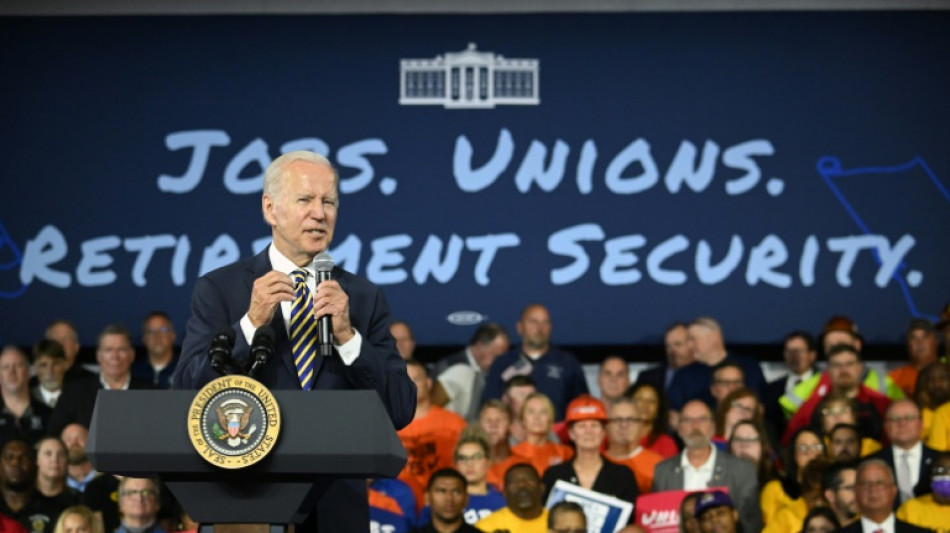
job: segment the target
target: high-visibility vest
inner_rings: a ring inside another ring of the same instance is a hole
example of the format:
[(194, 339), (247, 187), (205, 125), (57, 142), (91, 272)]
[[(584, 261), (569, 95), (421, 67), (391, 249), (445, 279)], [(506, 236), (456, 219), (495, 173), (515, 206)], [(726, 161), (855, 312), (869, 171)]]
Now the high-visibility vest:
[[(811, 397), (813, 393), (821, 387), (826, 389), (818, 391), (821, 396), (826, 395), (831, 386), (827, 371), (813, 376), (794, 387), (792, 392), (782, 396), (779, 401), (786, 419), (790, 419), (807, 400)], [(882, 394), (893, 400), (903, 399), (904, 395), (902, 389), (886, 374), (877, 372), (873, 369), (867, 369), (863, 385)]]

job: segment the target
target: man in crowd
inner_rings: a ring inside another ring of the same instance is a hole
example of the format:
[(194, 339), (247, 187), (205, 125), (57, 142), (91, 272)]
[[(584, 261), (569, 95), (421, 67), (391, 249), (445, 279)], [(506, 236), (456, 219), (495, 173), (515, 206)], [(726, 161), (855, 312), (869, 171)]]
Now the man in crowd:
[(927, 319), (915, 318), (910, 323), (907, 329), (906, 336), (907, 349), (909, 357), (908, 363), (889, 372), (889, 376), (903, 391), (905, 395), (909, 397), (913, 396), (918, 373), (924, 367), (938, 360), (938, 353), (939, 341), (934, 324)]
[(16, 520), (31, 533), (50, 533), (62, 508), (54, 502), (41, 496), (36, 490), (35, 485), (36, 475), (33, 451), (28, 443), (18, 438), (13, 438), (5, 443), (0, 451), (0, 513)]
[(694, 363), (694, 359), (688, 341), (688, 325), (682, 322), (677, 322), (667, 328), (664, 333), (664, 348), (666, 357), (665, 361), (657, 366), (641, 371), (637, 377), (637, 383), (646, 382), (653, 384), (657, 390), (666, 390), (669, 386), (678, 370)]
[(840, 530), (845, 533), (878, 533), (882, 532), (905, 533), (926, 533), (932, 531), (921, 528), (896, 519), (893, 510), (893, 504), (897, 494), (897, 489), (892, 472), (887, 464), (877, 459), (867, 459), (860, 464), (857, 471), (855, 490), (857, 506), (860, 516), (859, 520)]
[(45, 434), (51, 408), (31, 397), (29, 385), (29, 361), (25, 353), (15, 346), (6, 346), (0, 352), (0, 395), (3, 401), (3, 407), (0, 413), (0, 443), (15, 437), (22, 438), (33, 444)]
[(860, 430), (857, 425), (848, 423), (840, 423), (835, 425), (829, 433), (828, 438), (830, 442), (828, 453), (831, 460), (835, 462), (843, 463), (847, 463), (855, 461), (859, 459), (861, 454), (861, 446), (862, 438)]
[(712, 368), (709, 392), (713, 399), (714, 405), (718, 407), (726, 397), (733, 391), (745, 387), (745, 379), (742, 367), (737, 363), (728, 360), (724, 360)]
[(462, 416), (469, 422), (477, 419), (486, 377), (491, 365), (497, 357), (509, 350), (510, 346), (507, 332), (500, 325), (489, 323), (481, 326), (475, 331), (469, 344), (463, 351), (445, 357), (434, 366), (432, 373), (437, 378), (431, 395), (433, 403)]
[(162, 311), (153, 311), (147, 315), (143, 323), (142, 340), (146, 357), (137, 359), (132, 367), (132, 375), (136, 378), (153, 384), (156, 388), (169, 389), (171, 377), (178, 362), (178, 357), (175, 352), (174, 345), (176, 338), (174, 327), (168, 314)]
[(524, 309), (517, 325), (517, 331), (522, 340), (521, 346), (497, 358), (490, 368), (482, 400), (492, 399), (501, 397), (505, 382), (517, 375), (530, 376), (539, 392), (544, 393), (554, 404), (556, 421), (562, 420), (568, 403), (582, 394), (588, 394), (588, 389), (582, 368), (574, 356), (551, 345), (551, 319), (548, 310), (541, 304), (531, 304)]
[(519, 416), (524, 402), (529, 395), (537, 391), (533, 380), (528, 376), (520, 375), (516, 375), (504, 383), (501, 400), (506, 405), (511, 416), (509, 427), (509, 431), (512, 445), (519, 443), (526, 439), (526, 431), (522, 424)]
[(901, 504), (911, 499), (931, 492), (929, 474), (933, 461), (937, 458), (938, 452), (924, 445), (921, 439), (922, 422), (920, 408), (911, 400), (897, 400), (889, 406), (885, 415), (884, 429), (890, 445), (883, 448), (873, 456), (883, 461), (895, 472), (898, 489), (898, 496), (895, 500), (895, 509)]
[(695, 514), (701, 533), (736, 533), (739, 523), (739, 515), (729, 495), (721, 491), (712, 491), (697, 496)]
[(587, 519), (583, 507), (576, 502), (563, 500), (551, 506), (548, 515), (548, 533), (574, 533), (587, 531)]
[(545, 489), (537, 472), (533, 466), (527, 463), (518, 463), (509, 468), (505, 475), (504, 492), (507, 506), (478, 521), (475, 526), (480, 530), (486, 532), (494, 532), (498, 530), (530, 533), (546, 531), (548, 512), (545, 508), (542, 499)]
[(807, 332), (799, 330), (787, 334), (783, 341), (783, 359), (786, 371), (786, 375), (768, 383), (766, 387), (766, 395), (763, 399), (768, 419), (779, 425), (778, 430), (782, 433), (786, 421), (779, 402), (781, 397), (792, 392), (795, 387), (817, 374), (817, 347), (813, 336)]
[(933, 462), (929, 475), (931, 482), (932, 493), (914, 498), (904, 503), (898, 510), (896, 514), (897, 518), (915, 525), (929, 528), (942, 533), (950, 530), (950, 524), (947, 517), (950, 517), (950, 454), (941, 453)]
[(77, 361), (79, 352), (81, 347), (75, 327), (69, 321), (62, 319), (58, 319), (49, 324), (45, 332), (45, 338), (58, 342), (63, 348), (65, 356), (65, 380), (75, 377), (90, 377), (94, 375), (83, 368)]
[(62, 392), (62, 388), (65, 376), (66, 364), (65, 352), (58, 342), (47, 339), (42, 339), (33, 346), (33, 368), (35, 372), (37, 383), (31, 387), (31, 395), (34, 399), (50, 408), (54, 407)]
[(477, 529), (464, 520), (463, 513), (468, 503), (468, 496), (465, 477), (457, 471), (451, 468), (446, 468), (435, 471), (430, 478), (425, 493), (425, 497), (431, 512), (431, 520), (426, 524), (414, 530), (414, 533), (482, 533)]
[(600, 399), (605, 406), (608, 407), (623, 396), (630, 385), (629, 370), (626, 360), (618, 355), (608, 355), (600, 364), (597, 379), (597, 383), (600, 390)]
[(824, 470), (821, 477), (821, 488), (830, 508), (835, 514), (842, 528), (857, 520), (857, 508), (855, 492), (856, 469), (854, 463), (834, 463)]
[(67, 477), (66, 481), (69, 487), (81, 493), (85, 491), (86, 486), (98, 475), (87, 455), (85, 449), (88, 436), (88, 431), (86, 427), (77, 423), (70, 423), (63, 429), (60, 437), (66, 448), (67, 454)]
[(429, 397), (432, 381), (424, 364), (413, 358), (406, 360), (407, 370), (417, 389), (416, 415), (411, 423), (397, 432), (408, 454), (408, 461), (399, 475), (400, 479), (409, 485), (415, 493), (417, 504), (421, 506), (430, 475), (441, 468), (450, 468), (453, 464), (455, 446), (459, 436), (465, 425), (465, 420), (456, 414), (431, 404)]
[(99, 337), (96, 356), (100, 369), (99, 379), (80, 377), (68, 380), (64, 385), (62, 396), (53, 410), (49, 423), (49, 434), (60, 434), (69, 423), (78, 423), (89, 428), (97, 396), (99, 389), (112, 390), (148, 389), (154, 388), (151, 384), (132, 377), (131, 366), (135, 355), (131, 335), (123, 326), (114, 324), (105, 327)]
[(165, 533), (158, 521), (158, 513), (160, 509), (161, 501), (158, 485), (153, 479), (125, 477), (119, 480), (118, 491), (118, 499), (121, 523), (115, 533)]
[(416, 342), (412, 330), (407, 322), (399, 320), (394, 320), (390, 327), (390, 333), (394, 339), (400, 356), (404, 360), (410, 359), (414, 356), (414, 352), (416, 348)]
[(696, 491), (718, 486), (727, 487), (739, 513), (739, 520), (744, 531), (760, 531), (762, 523), (757, 477), (753, 462), (737, 458), (724, 451), (719, 451), (712, 443), (715, 427), (711, 411), (705, 403), (699, 400), (692, 400), (683, 407), (678, 426), (678, 432), (685, 445), (682, 453), (661, 462), (656, 466), (653, 483), (653, 491), (678, 490)]
[(635, 402), (630, 397), (622, 397), (608, 407), (608, 419), (606, 427), (608, 444), (604, 455), (613, 462), (627, 466), (632, 470), (636, 478), (640, 495), (649, 493), (651, 489), (656, 465), (662, 461), (662, 456), (651, 450), (644, 449), (640, 444), (644, 426), (642, 417)]

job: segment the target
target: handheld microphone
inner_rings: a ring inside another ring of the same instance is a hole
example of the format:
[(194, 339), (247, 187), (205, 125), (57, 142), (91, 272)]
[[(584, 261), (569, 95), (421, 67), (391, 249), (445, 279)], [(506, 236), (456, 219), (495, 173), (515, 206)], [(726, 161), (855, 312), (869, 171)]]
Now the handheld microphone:
[(231, 355), (235, 340), (235, 331), (229, 326), (225, 326), (219, 330), (212, 338), (211, 345), (208, 351), (208, 355), (212, 368), (221, 375), (228, 375), (234, 372), (229, 367), (230, 365)]
[(264, 325), (257, 329), (254, 335), (250, 349), (250, 357), (251, 365), (248, 371), (249, 376), (255, 376), (258, 370), (269, 362), (274, 353), (274, 339), (275, 335), (272, 327), (268, 325)]
[[(324, 315), (317, 320), (318, 338), (318, 352), (321, 356), (328, 357), (332, 355), (334, 341), (332, 331), (332, 324), (330, 315)], [(314, 258), (313, 265), (316, 272), (316, 277), (317, 285), (324, 281), (332, 279), (332, 271), (334, 263), (330, 255), (325, 252), (321, 252)]]

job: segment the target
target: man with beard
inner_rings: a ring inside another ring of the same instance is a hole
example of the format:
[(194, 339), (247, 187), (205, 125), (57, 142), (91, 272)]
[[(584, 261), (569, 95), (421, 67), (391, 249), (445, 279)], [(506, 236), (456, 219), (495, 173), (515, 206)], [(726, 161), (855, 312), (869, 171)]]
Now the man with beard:
[(499, 531), (505, 531), (523, 533), (545, 533), (547, 529), (548, 511), (544, 507), (542, 499), (544, 487), (536, 470), (532, 465), (525, 463), (519, 463), (509, 468), (505, 476), (505, 483), (504, 492), (507, 506), (478, 521), (475, 525), (481, 531), (491, 533)]
[(550, 342), (552, 329), (550, 314), (544, 306), (539, 304), (532, 304), (525, 308), (517, 325), (517, 331), (523, 340), (521, 346), (497, 358), (490, 367), (482, 399), (483, 401), (501, 397), (505, 382), (518, 375), (530, 376), (538, 391), (544, 393), (554, 404), (556, 421), (562, 420), (568, 403), (575, 398), (588, 393), (588, 389), (583, 370), (574, 355), (554, 347)]
[(684, 405), (678, 424), (678, 432), (684, 443), (683, 453), (660, 462), (655, 468), (653, 491), (682, 490), (695, 491), (720, 486), (727, 487), (738, 512), (743, 531), (760, 531), (763, 526), (759, 502), (757, 477), (754, 463), (736, 457), (725, 451), (720, 451), (711, 443), (715, 428), (711, 411), (703, 401), (693, 400)]
[(832, 461), (837, 462), (847, 462), (856, 461), (860, 455), (862, 438), (859, 426), (852, 424), (842, 423), (834, 426), (829, 433), (828, 438), (830, 440), (829, 455)]
[(855, 487), (856, 469), (854, 464), (836, 463), (830, 466), (822, 473), (821, 484), (825, 499), (831, 509), (836, 515), (841, 526), (845, 527), (857, 519), (857, 509), (855, 495)]
[(66, 425), (60, 436), (67, 450), (67, 471), (68, 475), (66, 481), (68, 486), (81, 493), (85, 491), (87, 485), (98, 474), (86, 455), (85, 449), (88, 432), (85, 426), (77, 423)]
[(413, 533), (479, 533), (478, 529), (466, 523), (464, 519), (464, 511), (468, 502), (467, 483), (465, 477), (455, 469), (447, 468), (434, 472), (430, 478), (425, 495), (426, 501), (431, 511), (431, 520), (425, 525), (414, 530)]
[(41, 496), (35, 489), (35, 465), (31, 448), (27, 442), (19, 439), (8, 440), (0, 452), (0, 492), (3, 496), (0, 500), (0, 513), (14, 519), (32, 533), (51, 533), (62, 508)]

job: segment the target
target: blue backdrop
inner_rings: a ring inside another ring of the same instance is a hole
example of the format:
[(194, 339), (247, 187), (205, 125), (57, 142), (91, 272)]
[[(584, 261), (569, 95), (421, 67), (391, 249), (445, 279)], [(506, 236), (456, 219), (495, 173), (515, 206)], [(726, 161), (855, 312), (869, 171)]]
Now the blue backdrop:
[[(166, 309), (182, 332), (193, 282), (202, 273), (262, 248), (270, 232), (260, 217), (261, 170), (280, 152), (301, 147), (325, 152), (341, 169), (342, 202), (332, 254), (339, 264), (383, 286), (396, 316), (412, 323), (421, 344), (461, 344), (479, 319), (512, 325), (523, 305), (537, 300), (551, 307), (557, 341), (564, 344), (652, 343), (668, 322), (708, 314), (720, 319), (731, 342), (770, 343), (792, 328), (818, 330), (828, 315), (852, 315), (872, 343), (896, 341), (912, 316), (934, 317), (950, 295), (950, 194), (950, 34), (949, 13), (797, 13), (645, 14), (0, 18), (0, 141), (3, 177), (0, 204), (0, 336), (3, 342), (32, 343), (54, 316), (73, 319), (87, 344), (107, 322), (123, 322), (135, 330), (150, 309)], [(502, 102), (503, 79), (502, 70), (513, 65), (535, 64), (537, 102)], [(400, 82), (402, 60), (424, 60), (449, 74), (409, 87)], [(429, 94), (457, 81), (448, 103), (400, 104), (401, 90)], [(479, 109), (451, 107), (468, 90), (488, 96)], [(483, 56), (460, 54), (471, 42)], [(495, 86), (480, 82), (494, 68)]]

